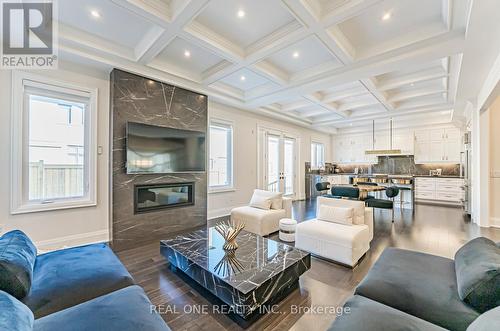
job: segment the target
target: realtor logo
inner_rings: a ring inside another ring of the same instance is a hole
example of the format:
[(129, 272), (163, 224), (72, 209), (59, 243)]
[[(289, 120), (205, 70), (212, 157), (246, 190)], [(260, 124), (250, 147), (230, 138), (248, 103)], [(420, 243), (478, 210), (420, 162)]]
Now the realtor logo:
[(2, 0), (1, 12), (2, 22), (2, 38), (1, 67), (7, 69), (20, 68), (44, 69), (57, 67), (57, 57), (55, 44), (57, 28), (54, 14), (56, 13), (54, 1), (24, 1)]

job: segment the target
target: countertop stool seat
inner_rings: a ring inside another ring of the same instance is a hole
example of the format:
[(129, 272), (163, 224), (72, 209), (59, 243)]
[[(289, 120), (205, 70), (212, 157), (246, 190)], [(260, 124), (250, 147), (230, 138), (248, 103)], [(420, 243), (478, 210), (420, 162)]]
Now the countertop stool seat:
[(297, 222), (298, 221), (288, 218), (284, 218), (280, 220), (279, 225), (279, 239), (286, 242), (294, 242), (295, 240), (295, 233)]

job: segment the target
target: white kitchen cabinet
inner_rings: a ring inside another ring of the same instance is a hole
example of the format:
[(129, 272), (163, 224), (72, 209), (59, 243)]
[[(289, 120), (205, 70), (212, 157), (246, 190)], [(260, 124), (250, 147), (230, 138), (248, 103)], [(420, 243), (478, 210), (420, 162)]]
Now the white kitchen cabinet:
[(444, 203), (456, 205), (462, 205), (465, 198), (464, 183), (464, 179), (460, 178), (418, 177), (415, 180), (415, 197), (418, 202), (418, 200), (433, 203)]
[(345, 185), (349, 184), (350, 178), (350, 176), (348, 175), (328, 175), (327, 177), (327, 181), (329, 182), (331, 186), (336, 185)]
[(428, 129), (415, 131), (414, 139), (415, 159), (415, 163), (459, 163), (462, 148), (461, 131), (456, 128), (449, 128), (445, 129)]
[(336, 136), (334, 146), (334, 162), (342, 164), (367, 163), (377, 163), (376, 157), (375, 159), (370, 155), (366, 155), (365, 152), (367, 149), (371, 149), (371, 136), (367, 135), (344, 135), (342, 136)]
[(414, 148), (413, 137), (411, 133), (412, 132), (409, 132), (405, 134), (400, 134), (394, 135), (393, 142), (393, 148), (396, 149), (400, 149), (402, 153), (402, 154), (409, 155), (413, 155), (414, 153)]

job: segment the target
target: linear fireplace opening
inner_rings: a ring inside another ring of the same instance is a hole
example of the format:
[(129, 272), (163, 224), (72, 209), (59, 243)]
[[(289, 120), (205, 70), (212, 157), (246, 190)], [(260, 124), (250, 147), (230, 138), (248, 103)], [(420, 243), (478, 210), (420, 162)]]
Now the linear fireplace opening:
[(194, 205), (194, 182), (185, 182), (181, 183), (156, 184), (148, 185), (135, 185), (134, 207), (134, 211), (136, 214), (154, 211), (162, 209), (185, 206)]

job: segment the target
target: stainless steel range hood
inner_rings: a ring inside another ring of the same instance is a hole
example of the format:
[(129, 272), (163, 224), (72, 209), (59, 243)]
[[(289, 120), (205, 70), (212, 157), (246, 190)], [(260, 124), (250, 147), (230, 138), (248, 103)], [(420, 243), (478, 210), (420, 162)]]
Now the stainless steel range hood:
[(401, 155), (402, 151), (399, 149), (394, 149), (393, 146), (393, 120), (391, 117), (390, 122), (390, 149), (375, 149), (375, 120), (372, 121), (372, 141), (373, 147), (371, 150), (367, 150), (365, 151), (365, 155), (377, 155), (384, 156), (397, 155)]

